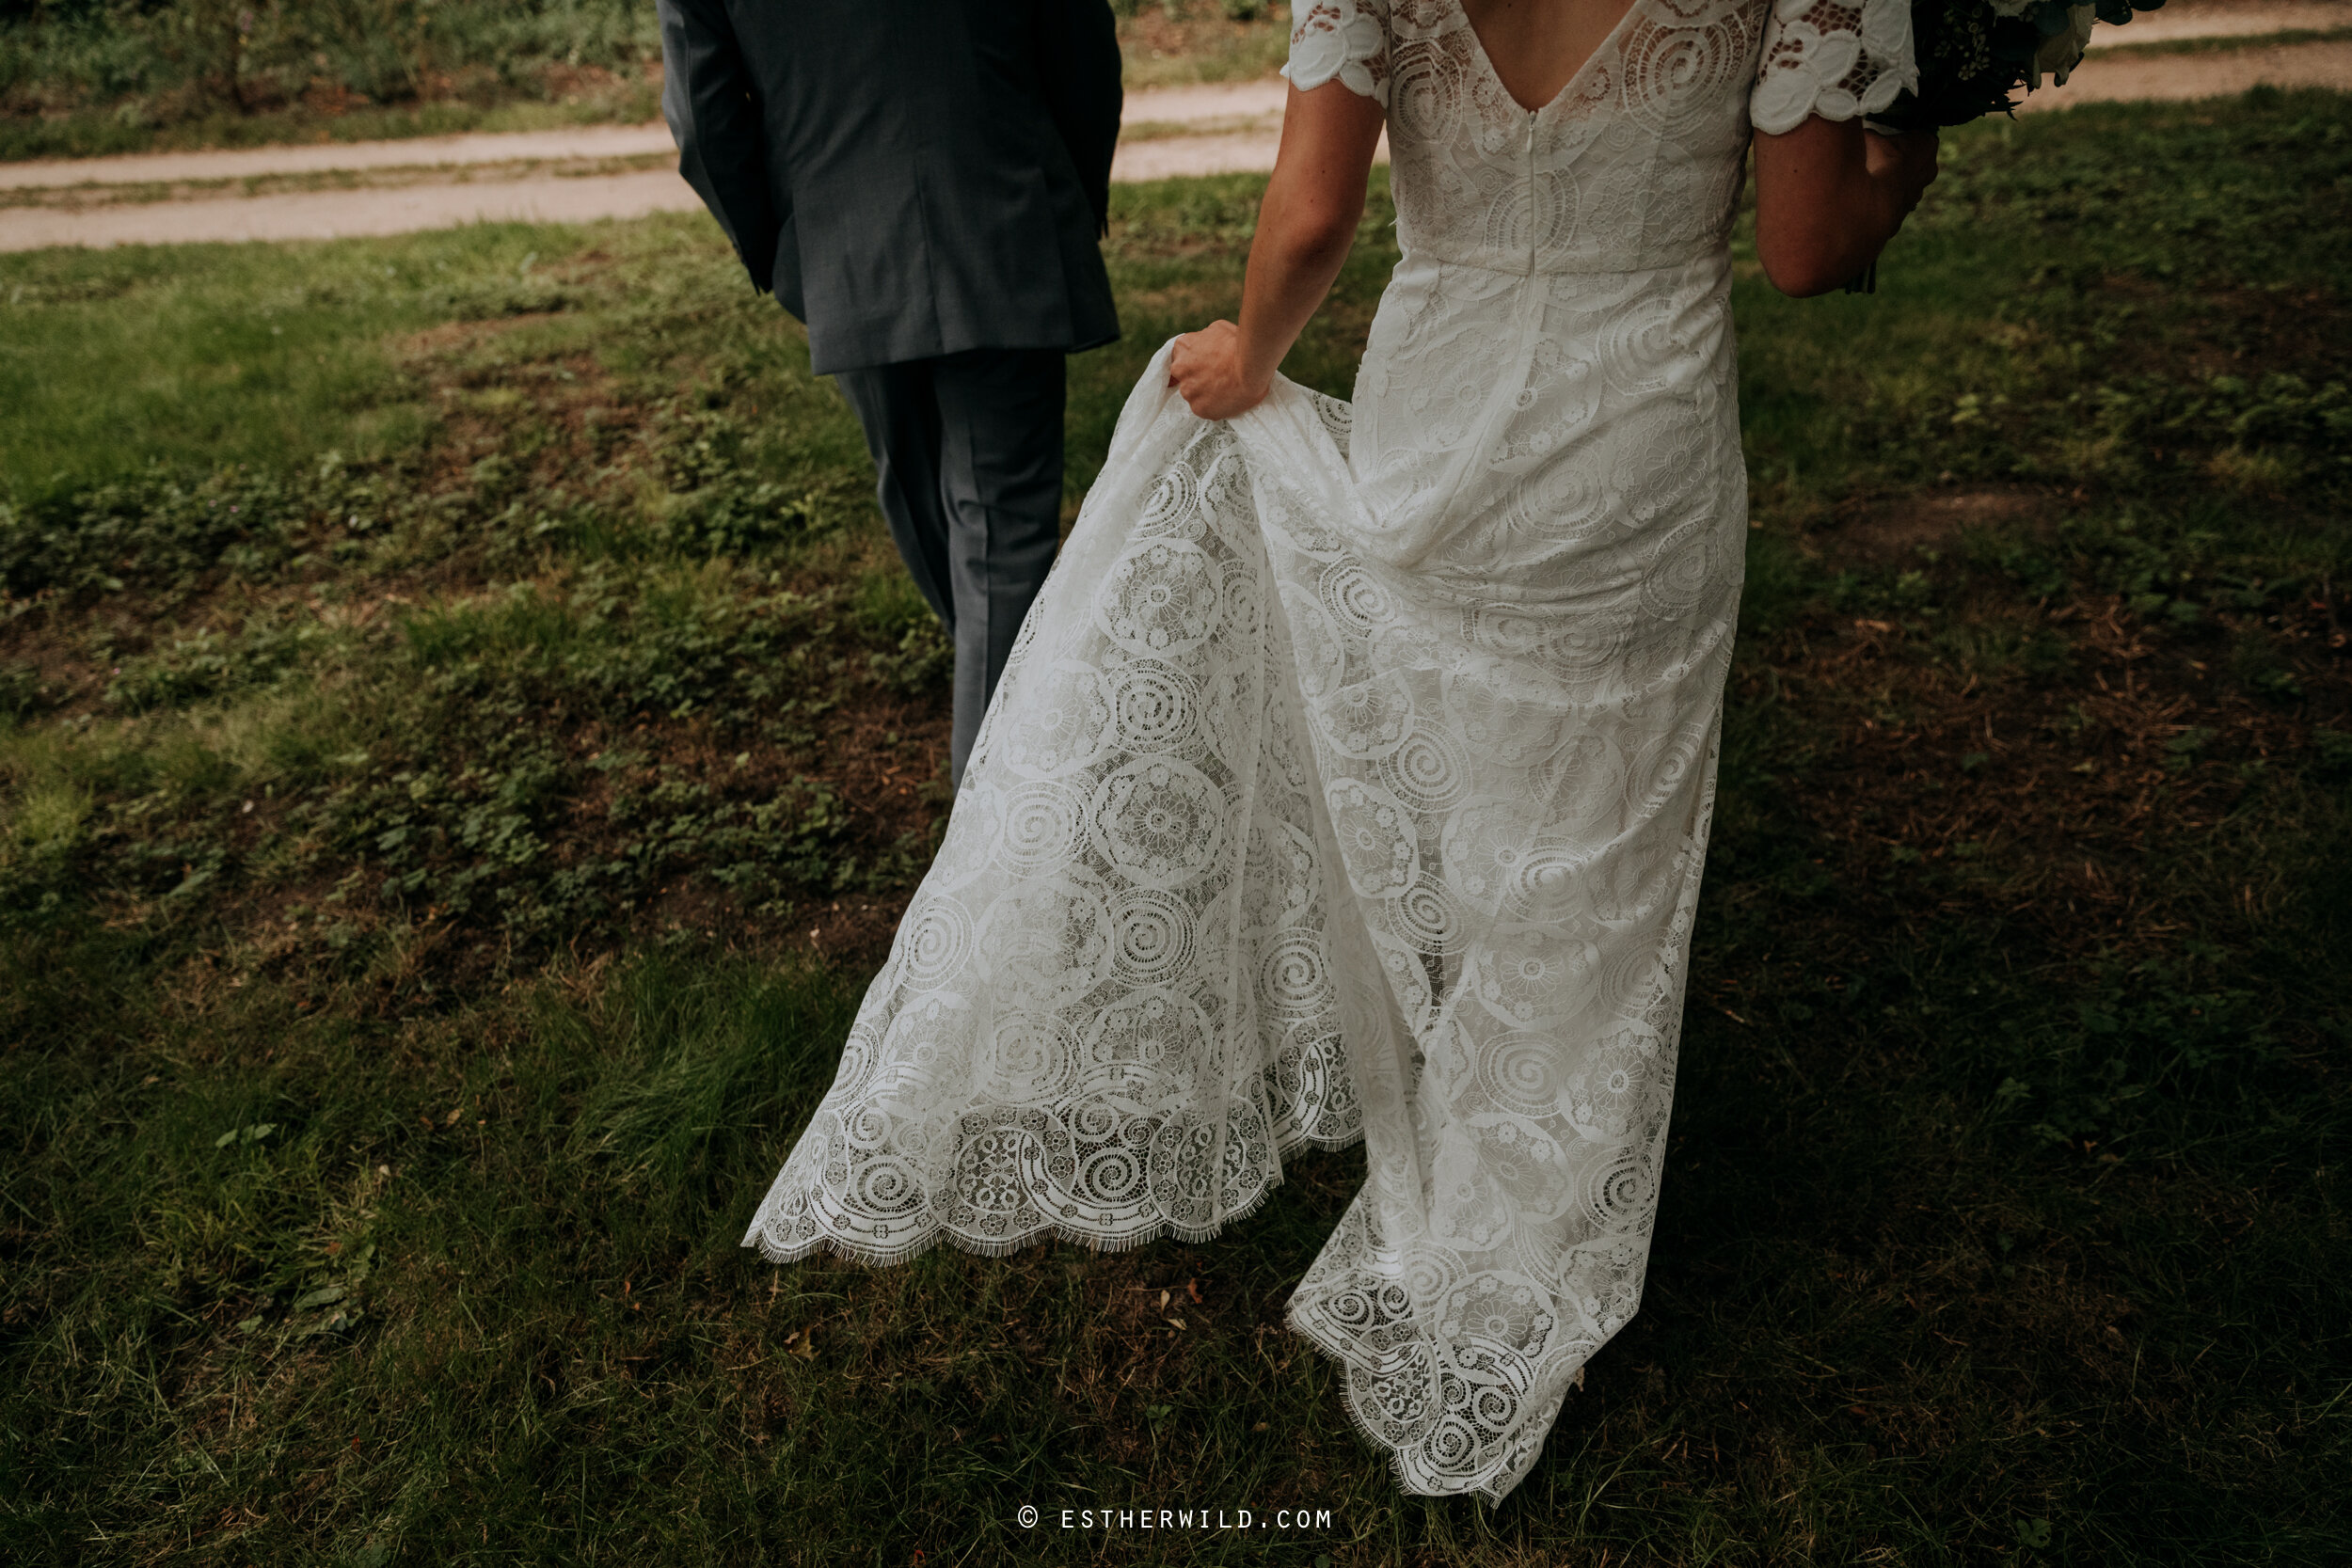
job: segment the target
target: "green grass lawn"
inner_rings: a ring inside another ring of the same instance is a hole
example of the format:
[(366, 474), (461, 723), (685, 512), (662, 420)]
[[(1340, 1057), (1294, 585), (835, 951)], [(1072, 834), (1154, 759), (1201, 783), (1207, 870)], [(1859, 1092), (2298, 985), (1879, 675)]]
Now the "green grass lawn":
[[(0, 257), (0, 1555), (14, 1562), (997, 1562), (2329, 1563), (2352, 1558), (2348, 1032), (2352, 1032), (2352, 98), (2260, 93), (2232, 103), (2089, 108), (1950, 136), (1946, 173), (1865, 297), (1782, 300), (1741, 251), (1737, 296), (1756, 527), (1664, 1196), (1643, 1313), (1592, 1365), (1535, 1471), (1501, 1511), (1403, 1497), (1343, 1418), (1331, 1370), (1279, 1326), (1282, 1305), (1359, 1180), (1359, 1154), (1300, 1157), (1273, 1203), (1213, 1245), (770, 1268), (735, 1242), (831, 1074), (849, 1015), (941, 827), (946, 649), (890, 553), (849, 413), (700, 218), (571, 230), (487, 227), (386, 242)], [(1109, 245), (1128, 337), (1072, 363), (1071, 511), (1136, 373), (1165, 336), (1232, 309), (1260, 182), (1237, 177), (1120, 190)], [(1393, 249), (1381, 191), (1353, 261), (1290, 371), (1343, 393)], [(1062, 1508), (1328, 1509), (1303, 1531), (1064, 1532)]]

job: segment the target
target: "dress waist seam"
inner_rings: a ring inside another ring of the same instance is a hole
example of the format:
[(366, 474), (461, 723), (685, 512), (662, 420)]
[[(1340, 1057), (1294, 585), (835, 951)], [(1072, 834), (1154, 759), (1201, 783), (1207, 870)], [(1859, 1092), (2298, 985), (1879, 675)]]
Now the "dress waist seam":
[(1483, 261), (1466, 260), (1402, 246), (1399, 266), (1418, 263), (1446, 266), (1500, 277), (1531, 279), (1562, 277), (1618, 277), (1687, 271), (1719, 260), (1728, 265), (1728, 250), (1712, 246), (1683, 256), (1626, 265), (1551, 265), (1535, 267), (1497, 265)]

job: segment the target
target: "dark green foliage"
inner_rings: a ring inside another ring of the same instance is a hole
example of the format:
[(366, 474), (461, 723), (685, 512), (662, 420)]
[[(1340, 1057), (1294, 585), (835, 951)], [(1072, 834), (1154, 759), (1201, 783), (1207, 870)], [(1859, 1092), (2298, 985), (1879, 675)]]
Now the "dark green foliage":
[(943, 689), (953, 670), (953, 648), (941, 623), (907, 575), (887, 571), (869, 577), (862, 586), (853, 610), (860, 628), (887, 646), (870, 657), (869, 665), (878, 680), (904, 695), (918, 696)]
[(642, 113), (652, 105), (643, 79), (660, 53), (651, 8), (601, 0), (93, 0), (87, 4), (37, 4), (0, 16), (0, 157), (134, 150), (175, 130), (201, 128), (219, 140), (248, 141), (238, 130), (274, 129), (281, 140), (307, 119), (358, 119), (379, 134), (400, 128), (396, 120), (364, 118), (369, 107), (445, 104), (454, 110), (416, 130), (455, 130), (488, 106), (519, 101), (571, 107), (583, 95), (622, 100)]
[(36, 667), (18, 662), (0, 666), (0, 721), (13, 721), (22, 720), (40, 710), (45, 705), (44, 688)]
[(672, 433), (672, 442), (660, 454), (658, 471), (671, 493), (677, 498), (664, 523), (667, 542), (691, 555), (737, 557), (755, 553), (837, 522), (842, 511), (840, 497), (821, 494), (791, 495), (784, 484), (758, 477), (744, 467), (742, 433), (723, 412), (705, 411), (685, 416)]
[(296, 556), (312, 530), (356, 538), (378, 527), (388, 505), (405, 505), (386, 484), (354, 477), (335, 463), (314, 472), (255, 475), (226, 469), (193, 481), (163, 478), (119, 483), (14, 506), (0, 502), (0, 591), (26, 599), (47, 592), (85, 594), (167, 586), (217, 571), (252, 579), (276, 576)]
[(199, 630), (191, 638), (172, 640), (167, 647), (129, 660), (105, 688), (104, 700), (109, 706), (135, 713), (157, 708), (179, 707), (202, 699), (232, 694), (249, 688), (267, 685), (302, 662), (305, 652), (326, 640), (321, 628), (310, 625), (248, 626), (240, 638), (230, 640), (210, 630)]

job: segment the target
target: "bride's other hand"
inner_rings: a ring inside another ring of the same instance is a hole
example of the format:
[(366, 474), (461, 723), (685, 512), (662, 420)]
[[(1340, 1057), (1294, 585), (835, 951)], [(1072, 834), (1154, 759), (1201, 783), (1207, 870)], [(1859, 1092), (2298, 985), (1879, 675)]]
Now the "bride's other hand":
[(1935, 132), (1885, 136), (1866, 131), (1858, 119), (1834, 122), (1815, 116), (1787, 134), (1755, 135), (1756, 252), (1768, 277), (1783, 293), (1801, 297), (1826, 293), (1863, 273), (1899, 229), (1937, 173), (1939, 147)]
[(1169, 383), (1184, 398), (1194, 414), (1203, 420), (1219, 420), (1236, 417), (1263, 401), (1270, 389), (1271, 376), (1254, 376), (1247, 361), (1240, 329), (1232, 322), (1220, 319), (1200, 331), (1178, 338), (1171, 356)]
[(1933, 182), (1939, 173), (1940, 141), (1935, 130), (1887, 136), (1866, 129), (1864, 135), (1867, 172), (1872, 182), (1885, 191), (1905, 217), (1918, 205), (1928, 185)]

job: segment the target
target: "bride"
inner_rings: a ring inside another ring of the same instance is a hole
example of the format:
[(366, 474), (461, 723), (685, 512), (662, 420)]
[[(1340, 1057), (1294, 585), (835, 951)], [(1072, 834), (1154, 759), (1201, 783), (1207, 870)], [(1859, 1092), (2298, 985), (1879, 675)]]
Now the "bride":
[[(1860, 123), (1915, 78), (1906, 0), (1295, 0), (1283, 138), (1251, 251), (1241, 315), (1164, 347), (1126, 404), (1104, 470), (1013, 651), (931, 867), (859, 1013), (834, 1085), (758, 1209), (744, 1242), (781, 1262), (821, 1249), (888, 1264), (942, 1242), (993, 1256), (1056, 1236), (1104, 1250), (1210, 1237), (1263, 1202), (1293, 1148), (1365, 1143), (1367, 1180), (1289, 1304), (1292, 1326), (1343, 1365), (1347, 1408), (1412, 1494), (1504, 1496), (1528, 1473), (1579, 1370), (1636, 1311), (1656, 1207), (1747, 527), (1729, 307), (1729, 237), (1754, 125), (1758, 259), (1784, 291), (1819, 293), (1863, 270), (1934, 177), (1934, 138), (1881, 138)], [(1402, 256), (1372, 326), (1352, 404), (1284, 382), (1275, 369), (1338, 275), (1386, 126)]]

